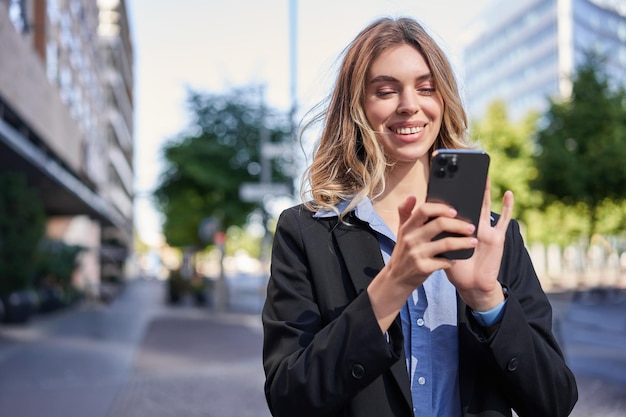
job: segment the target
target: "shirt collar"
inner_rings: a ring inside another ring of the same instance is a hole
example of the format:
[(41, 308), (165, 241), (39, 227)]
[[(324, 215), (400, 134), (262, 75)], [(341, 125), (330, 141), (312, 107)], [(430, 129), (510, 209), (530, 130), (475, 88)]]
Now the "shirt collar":
[[(395, 235), (388, 227), (375, 210), (369, 197), (365, 197), (359, 201), (354, 209), (355, 216), (360, 220), (369, 224), (372, 229), (390, 238), (394, 241), (396, 239)], [(328, 218), (337, 216), (337, 212), (329, 209), (322, 209), (314, 214), (314, 218)], [(335, 207), (340, 214), (352, 201), (351, 200), (341, 200)]]

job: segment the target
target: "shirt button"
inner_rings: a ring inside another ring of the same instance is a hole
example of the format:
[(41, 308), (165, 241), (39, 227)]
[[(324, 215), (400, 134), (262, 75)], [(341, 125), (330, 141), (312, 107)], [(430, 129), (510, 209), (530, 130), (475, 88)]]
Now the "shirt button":
[(508, 363), (507, 368), (509, 371), (515, 371), (518, 367), (519, 363), (519, 359), (517, 357), (513, 357)]
[(363, 366), (359, 364), (357, 364), (352, 367), (351, 373), (354, 378), (359, 379), (363, 378), (363, 377), (365, 374), (365, 370)]
[(418, 326), (422, 327), (423, 325), (424, 327), (425, 322), (422, 318), (418, 318), (416, 322)]
[(420, 385), (424, 385), (426, 383), (426, 379), (424, 377), (420, 377), (418, 378), (418, 382)]

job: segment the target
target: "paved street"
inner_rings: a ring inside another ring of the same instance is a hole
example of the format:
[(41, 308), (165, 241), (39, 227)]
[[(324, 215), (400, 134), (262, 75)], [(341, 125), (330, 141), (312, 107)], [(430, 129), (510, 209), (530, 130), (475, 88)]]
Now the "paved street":
[[(26, 326), (0, 325), (0, 415), (15, 417), (61, 416), (66, 417), (231, 417), (269, 417), (262, 390), (263, 374), (260, 361), (262, 332), (258, 313), (262, 302), (262, 293), (255, 292), (249, 282), (239, 288), (243, 295), (229, 312), (217, 314), (210, 309), (184, 305), (175, 307), (164, 305), (163, 282), (138, 280), (130, 284), (115, 302), (109, 306), (84, 304), (74, 309), (36, 318)], [(581, 400), (571, 416), (578, 417), (609, 417), (626, 416), (626, 304), (621, 293), (609, 294), (593, 294), (580, 297), (573, 294), (556, 294), (551, 297), (555, 310), (555, 324), (569, 362), (577, 375)]]
[(152, 417), (181, 416), (198, 417), (202, 416), (219, 417), (233, 416), (250, 417), (270, 417), (263, 394), (263, 374), (261, 362), (261, 328), (259, 315), (229, 313), (218, 315), (192, 307), (183, 307), (178, 309), (171, 309), (164, 314), (154, 318), (148, 327), (134, 363), (133, 375), (113, 406), (110, 417), (129, 417), (148, 416)]
[(576, 294), (556, 294), (551, 296), (555, 319), (555, 330), (564, 349), (567, 361), (576, 375), (579, 388), (579, 401), (571, 416), (576, 417), (619, 417), (626, 416), (626, 291), (580, 293)]

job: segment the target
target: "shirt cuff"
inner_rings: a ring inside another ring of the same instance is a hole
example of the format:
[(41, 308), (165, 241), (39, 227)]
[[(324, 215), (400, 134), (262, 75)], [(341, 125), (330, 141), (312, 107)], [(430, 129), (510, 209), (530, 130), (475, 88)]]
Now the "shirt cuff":
[(474, 317), (481, 326), (486, 327), (490, 327), (500, 322), (504, 314), (505, 309), (506, 305), (508, 299), (506, 297), (503, 301), (493, 308), (487, 311), (483, 312), (477, 312), (473, 310), (471, 312)]

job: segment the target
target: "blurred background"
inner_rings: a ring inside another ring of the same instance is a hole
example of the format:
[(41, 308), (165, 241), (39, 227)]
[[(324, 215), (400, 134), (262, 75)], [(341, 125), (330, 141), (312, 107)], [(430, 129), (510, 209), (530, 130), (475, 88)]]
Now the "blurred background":
[(0, 415), (19, 416), (59, 415), (70, 416), (268, 416), (263, 393), (260, 312), (264, 299), (272, 234), (279, 211), (301, 201), (300, 178), (315, 146), (315, 128), (300, 136), (301, 124), (311, 118), (309, 111), (329, 94), (342, 50), (363, 27), (380, 16), (411, 16), (422, 22), (452, 60), (470, 121), (471, 138), (491, 154), (491, 175), (495, 212), (506, 189), (515, 191), (517, 217), (538, 275), (554, 307), (554, 329), (580, 385), (581, 399), (572, 416), (626, 416), (626, 62), (626, 3), (622, 0), (425, 1), (419, 0), (307, 1), (287, 0), (221, 2), (194, 0), (159, 2), (144, 0), (0, 0)]

